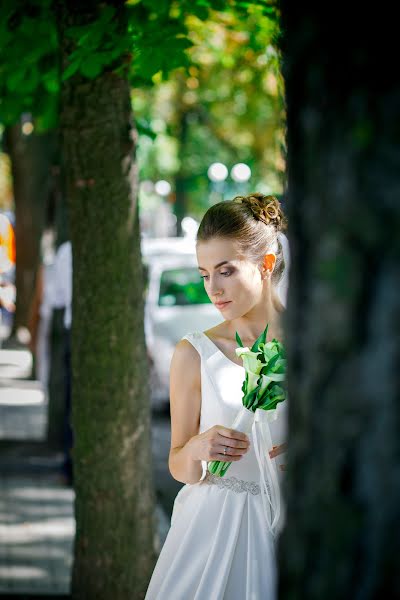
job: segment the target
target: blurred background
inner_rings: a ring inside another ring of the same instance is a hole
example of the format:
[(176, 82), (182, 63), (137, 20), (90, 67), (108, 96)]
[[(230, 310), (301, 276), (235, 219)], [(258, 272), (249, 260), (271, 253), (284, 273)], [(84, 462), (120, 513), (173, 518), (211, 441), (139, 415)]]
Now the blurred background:
[[(14, 16), (25, 30), (28, 61), (32, 68), (24, 76), (14, 70), (12, 53), (1, 56), (1, 67), (7, 81), (1, 91), (0, 130), (0, 306), (0, 594), (69, 594), (75, 524), (73, 514), (74, 491), (71, 465), (70, 394), (70, 340), (72, 284), (72, 262), (57, 124), (58, 80), (51, 69), (40, 68), (44, 61), (51, 65), (58, 46), (53, 22), (41, 22), (46, 45), (30, 34), (36, 16), (24, 11)], [(181, 485), (168, 474), (169, 431), (169, 364), (175, 344), (188, 331), (208, 329), (222, 320), (219, 311), (210, 303), (196, 267), (195, 240), (200, 218), (211, 204), (255, 191), (276, 195), (285, 204), (285, 126), (284, 91), (277, 46), (278, 24), (261, 11), (247, 10), (208, 11), (206, 17), (188, 13), (184, 20), (189, 41), (184, 66), (168, 65), (167, 73), (157, 70), (146, 79), (141, 74), (131, 78), (131, 102), (136, 132), (136, 150), (145, 307), (144, 322), (149, 369), (152, 419), (152, 446), (159, 544), (166, 532), (175, 496)], [(287, 294), (284, 285), (281, 291), (283, 302)]]

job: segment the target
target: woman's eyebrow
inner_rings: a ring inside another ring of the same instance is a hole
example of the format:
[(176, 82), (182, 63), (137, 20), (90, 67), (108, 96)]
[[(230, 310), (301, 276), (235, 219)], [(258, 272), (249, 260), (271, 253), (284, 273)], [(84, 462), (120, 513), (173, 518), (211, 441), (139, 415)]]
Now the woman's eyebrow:
[[(214, 266), (214, 270), (215, 269), (223, 265), (224, 264), (228, 263), (230, 261), (224, 260), (226, 261), (223, 261)], [(204, 267), (198, 266), (198, 269), (201, 270), (207, 270), (203, 268)]]

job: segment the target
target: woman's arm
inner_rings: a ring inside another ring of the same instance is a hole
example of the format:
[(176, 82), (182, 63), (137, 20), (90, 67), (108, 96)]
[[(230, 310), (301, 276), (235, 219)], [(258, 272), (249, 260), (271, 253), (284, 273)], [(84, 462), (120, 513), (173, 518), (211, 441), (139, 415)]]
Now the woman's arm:
[(171, 446), (169, 458), (169, 466), (172, 476), (177, 480), (184, 483), (196, 483), (200, 480), (202, 473), (202, 461), (207, 461), (219, 460), (227, 462), (240, 461), (249, 448), (249, 440), (247, 434), (217, 424), (199, 434), (201, 403), (201, 363), (199, 354), (187, 340), (181, 340), (177, 345), (171, 362), (170, 375), (171, 440)]
[(201, 460), (194, 458), (192, 441), (196, 438), (199, 430), (201, 399), (200, 356), (190, 342), (184, 339), (177, 344), (171, 361), (170, 372), (170, 403), (171, 425), (171, 446), (169, 456), (169, 468), (172, 476), (178, 481), (185, 483), (195, 483), (200, 480), (202, 473), (202, 467)]

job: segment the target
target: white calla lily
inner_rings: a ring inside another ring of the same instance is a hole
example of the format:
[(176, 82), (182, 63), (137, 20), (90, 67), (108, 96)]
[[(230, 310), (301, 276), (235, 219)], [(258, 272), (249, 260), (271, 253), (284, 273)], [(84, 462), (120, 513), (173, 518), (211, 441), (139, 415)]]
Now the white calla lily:
[(258, 353), (252, 351), (247, 347), (240, 347), (235, 350), (237, 356), (242, 358), (244, 367), (245, 368), (248, 379), (247, 391), (248, 393), (254, 390), (257, 386), (257, 381), (258, 381), (260, 372), (264, 364), (258, 359)]

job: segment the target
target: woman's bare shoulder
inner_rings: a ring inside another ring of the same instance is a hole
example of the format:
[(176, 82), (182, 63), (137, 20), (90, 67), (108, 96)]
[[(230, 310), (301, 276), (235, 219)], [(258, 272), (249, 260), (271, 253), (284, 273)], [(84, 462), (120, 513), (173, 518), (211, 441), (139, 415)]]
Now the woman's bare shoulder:
[[(200, 412), (201, 398), (201, 361), (200, 356), (196, 350), (187, 339), (182, 339), (176, 344), (170, 367), (170, 402), (171, 418), (172, 436), (175, 446), (176, 442), (176, 427), (178, 423), (178, 429), (181, 423), (186, 421), (190, 423), (189, 429), (190, 435), (195, 435), (197, 431)], [(187, 431), (184, 436), (186, 442), (186, 436)]]
[(196, 357), (200, 358), (199, 354), (193, 345), (188, 339), (184, 338), (179, 341), (175, 346), (174, 355), (180, 358), (183, 357), (191, 357), (196, 358)]
[(200, 364), (201, 360), (199, 354), (193, 345), (186, 339), (182, 339), (176, 344), (171, 362), (171, 373), (177, 372), (181, 373), (185, 373), (185, 376), (191, 375), (195, 377), (195, 379), (200, 379)]

